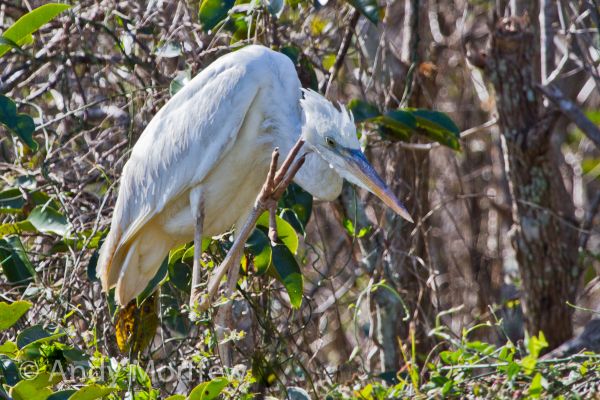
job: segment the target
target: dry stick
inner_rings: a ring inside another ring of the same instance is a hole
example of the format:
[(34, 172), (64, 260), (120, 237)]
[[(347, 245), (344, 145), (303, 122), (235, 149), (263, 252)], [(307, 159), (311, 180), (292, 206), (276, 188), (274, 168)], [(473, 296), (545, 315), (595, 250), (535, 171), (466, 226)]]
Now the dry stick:
[(330, 69), (328, 78), (323, 80), (324, 86), (320, 86), (320, 91), (324, 93), (325, 97), (328, 97), (328, 93), (332, 83), (336, 77), (339, 70), (342, 66), (350, 46), (355, 27), (360, 17), (360, 13), (357, 9), (353, 9), (350, 19), (350, 21), (345, 33), (333, 66)]
[(304, 143), (304, 139), (299, 139), (294, 146), (279, 170), (275, 173), (279, 152), (277, 148), (273, 151), (269, 173), (261, 191), (257, 197), (255, 204), (249, 216), (237, 235), (234, 243), (221, 264), (210, 279), (207, 294), (203, 298), (197, 308), (196, 312), (202, 312), (207, 310), (211, 303), (212, 299), (218, 290), (220, 282), (229, 269), (233, 267), (236, 268), (244, 248), (245, 243), (252, 232), (260, 215), (278, 201), (293, 178), (304, 162), (305, 158), (302, 156), (296, 160), (295, 159), (300, 149)]

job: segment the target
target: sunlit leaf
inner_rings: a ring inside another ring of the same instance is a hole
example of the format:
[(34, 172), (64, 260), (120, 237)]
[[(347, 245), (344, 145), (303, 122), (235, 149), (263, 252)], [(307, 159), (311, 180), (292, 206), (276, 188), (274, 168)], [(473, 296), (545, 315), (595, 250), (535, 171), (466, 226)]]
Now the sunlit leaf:
[(292, 307), (299, 308), (302, 302), (303, 292), (303, 277), (300, 269), (293, 255), (286, 246), (279, 244), (272, 249), (272, 260), (274, 273), (279, 281), (284, 285), (289, 296)]
[[(69, 4), (48, 3), (37, 8), (22, 16), (3, 33), (2, 37), (9, 39), (20, 46), (31, 40), (31, 34), (36, 31), (45, 24), (54, 19), (57, 15), (71, 7)], [(6, 53), (11, 47), (7, 45), (0, 45), (0, 56)]]
[(228, 379), (224, 377), (219, 377), (207, 382), (202, 383), (197, 386), (193, 389), (189, 395), (188, 400), (212, 400), (218, 397), (223, 390), (229, 383)]
[(460, 144), (458, 140), (460, 137), (460, 130), (452, 120), (444, 113), (432, 110), (422, 109), (408, 109), (416, 119), (417, 127), (428, 137), (438, 142), (455, 150), (460, 150)]
[(63, 236), (69, 231), (69, 224), (65, 216), (56, 210), (48, 206), (36, 206), (29, 215), (28, 220), (37, 230), (43, 233), (54, 233), (58, 235)]
[(393, 110), (386, 113), (382, 116), (377, 117), (373, 119), (383, 127), (386, 133), (391, 133), (392, 136), (397, 139), (406, 140), (415, 131), (417, 126), (415, 117), (410, 112), (401, 110)]
[(73, 394), (74, 394), (78, 391), (73, 389), (70, 389), (66, 390), (62, 390), (54, 393), (45, 400), (69, 400)]
[[(286, 221), (280, 217), (276, 215), (277, 233), (278, 237), (281, 242), (287, 246), (290, 251), (294, 254), (296, 254), (298, 247), (299, 241), (296, 232), (292, 226)], [(269, 212), (264, 212), (259, 218), (256, 225), (261, 226), (267, 229), (269, 228)]]
[(207, 31), (212, 29), (227, 16), (228, 12), (233, 6), (235, 4), (235, 0), (203, 0), (199, 12), (199, 19), (203, 29)]
[(88, 385), (83, 387), (70, 397), (69, 400), (94, 400), (101, 399), (106, 396), (118, 390), (117, 388), (114, 388), (103, 386), (92, 384), (94, 385)]
[(0, 354), (9, 356), (10, 357), (14, 357), (16, 354), (18, 350), (16, 343), (11, 341), (8, 341), (1, 344), (0, 345)]
[(62, 377), (58, 374), (50, 374), (47, 372), (40, 373), (32, 379), (27, 380), (25, 379), (18, 382), (15, 386), (11, 388), (9, 394), (15, 400), (46, 400), (53, 392), (49, 387), (61, 381)]
[(23, 300), (19, 300), (9, 304), (5, 302), (0, 302), (0, 331), (6, 330), (12, 326), (29, 310), (32, 305), (32, 303)]

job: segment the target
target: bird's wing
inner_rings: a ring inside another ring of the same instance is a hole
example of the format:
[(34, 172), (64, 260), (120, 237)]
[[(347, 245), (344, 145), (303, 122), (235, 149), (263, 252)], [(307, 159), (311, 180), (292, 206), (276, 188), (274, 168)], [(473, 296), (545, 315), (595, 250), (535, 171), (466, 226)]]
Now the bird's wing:
[(181, 193), (201, 182), (210, 171), (229, 150), (233, 144), (247, 113), (259, 91), (269, 85), (269, 72), (264, 70), (269, 64), (241, 50), (216, 61), (198, 75), (183, 88), (160, 110), (147, 127), (134, 147), (131, 156), (124, 169), (118, 198), (113, 217), (113, 225), (117, 223), (122, 233), (119, 243), (126, 243), (153, 216), (163, 210), (167, 203)]

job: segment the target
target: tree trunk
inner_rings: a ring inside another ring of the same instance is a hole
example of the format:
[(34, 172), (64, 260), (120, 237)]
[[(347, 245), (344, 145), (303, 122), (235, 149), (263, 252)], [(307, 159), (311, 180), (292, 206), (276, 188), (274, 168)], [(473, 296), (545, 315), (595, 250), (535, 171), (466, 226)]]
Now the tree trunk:
[(505, 17), (498, 22), (492, 34), (491, 47), (485, 66), (486, 74), (494, 85), (505, 161), (512, 199), (512, 209), (514, 224), (512, 242), (516, 251), (522, 282), (522, 295), (528, 333), (535, 334), (543, 330), (551, 347), (555, 347), (571, 337), (571, 308), (567, 306), (566, 301), (574, 302), (581, 271), (578, 262), (577, 237), (573, 203), (565, 188), (553, 151), (550, 138), (555, 117), (542, 106), (542, 102), (535, 89), (533, 65), (540, 65), (534, 60), (536, 48), (528, 17)]

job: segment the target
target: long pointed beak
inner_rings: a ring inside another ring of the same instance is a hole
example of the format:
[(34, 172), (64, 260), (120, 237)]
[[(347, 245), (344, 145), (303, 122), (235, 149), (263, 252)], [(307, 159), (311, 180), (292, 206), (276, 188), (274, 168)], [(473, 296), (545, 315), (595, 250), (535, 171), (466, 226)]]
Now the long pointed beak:
[(349, 168), (349, 172), (353, 179), (348, 179), (369, 191), (378, 197), (388, 206), (399, 215), (411, 223), (415, 223), (406, 208), (402, 203), (392, 192), (385, 183), (379, 176), (367, 160), (363, 152), (357, 149), (352, 149), (347, 151), (348, 156), (346, 158), (347, 164)]

